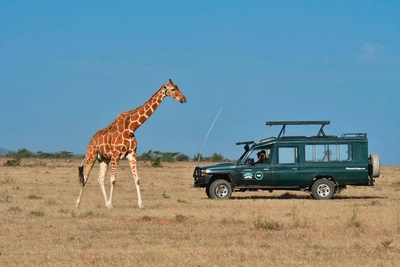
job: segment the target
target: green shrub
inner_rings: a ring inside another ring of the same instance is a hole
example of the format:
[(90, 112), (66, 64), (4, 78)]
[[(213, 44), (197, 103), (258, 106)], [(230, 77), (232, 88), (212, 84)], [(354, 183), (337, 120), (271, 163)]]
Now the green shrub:
[(18, 154), (13, 154), (13, 159), (8, 160), (2, 165), (7, 166), (19, 166), (21, 165), (21, 161), (22, 157)]

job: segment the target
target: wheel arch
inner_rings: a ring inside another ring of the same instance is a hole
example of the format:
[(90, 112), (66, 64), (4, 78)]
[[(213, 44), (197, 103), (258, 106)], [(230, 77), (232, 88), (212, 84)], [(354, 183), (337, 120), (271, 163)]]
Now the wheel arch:
[(208, 184), (210, 185), (215, 181), (219, 179), (221, 179), (225, 180), (232, 185), (232, 188), (234, 188), (235, 184), (234, 185), (233, 180), (231, 176), (227, 173), (215, 173), (217, 174), (213, 174), (210, 179)]
[(336, 181), (332, 175), (319, 175), (315, 176), (309, 188), (313, 187), (312, 186), (317, 180), (324, 179), (324, 178), (332, 182), (336, 188), (340, 186), (339, 185)]

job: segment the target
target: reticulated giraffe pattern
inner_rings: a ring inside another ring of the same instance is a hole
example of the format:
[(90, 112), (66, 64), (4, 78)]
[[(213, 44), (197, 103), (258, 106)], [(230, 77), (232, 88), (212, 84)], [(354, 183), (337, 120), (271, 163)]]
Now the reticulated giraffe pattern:
[[(98, 180), (105, 202), (106, 208), (112, 208), (113, 187), (116, 181), (116, 170), (120, 159), (127, 158), (129, 162), (131, 173), (134, 179), (137, 193), (139, 209), (143, 207), (139, 184), (139, 178), (137, 172), (137, 157), (136, 153), (137, 147), (137, 141), (134, 132), (138, 128), (151, 116), (161, 103), (163, 99), (167, 96), (177, 100), (181, 103), (186, 103), (186, 98), (181, 92), (176, 84), (174, 84), (170, 78), (169, 83), (162, 85), (160, 89), (143, 105), (131, 111), (124, 111), (119, 114), (115, 121), (107, 127), (97, 131), (93, 136), (88, 145), (84, 159), (79, 168), (79, 180), (81, 184), (81, 189), (75, 205), (79, 208), (84, 188), (91, 170), (95, 162), (99, 160), (100, 170)], [(108, 167), (111, 163), (110, 191), (109, 198), (107, 198), (104, 182)]]

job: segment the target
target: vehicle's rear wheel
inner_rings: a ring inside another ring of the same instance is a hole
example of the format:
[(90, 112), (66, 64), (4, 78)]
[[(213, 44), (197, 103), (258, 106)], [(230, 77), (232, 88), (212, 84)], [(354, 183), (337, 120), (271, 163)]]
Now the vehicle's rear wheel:
[(216, 199), (229, 199), (231, 196), (232, 192), (232, 188), (230, 183), (225, 180), (221, 179), (218, 179), (211, 184), (208, 191), (211, 198)]
[(312, 186), (312, 195), (315, 199), (320, 200), (330, 199), (334, 196), (335, 190), (334, 184), (329, 180), (325, 178), (323, 178), (315, 181)]
[(371, 154), (369, 160), (370, 167), (369, 170), (369, 175), (373, 177), (374, 178), (376, 178), (380, 176), (380, 160), (378, 155), (376, 154)]

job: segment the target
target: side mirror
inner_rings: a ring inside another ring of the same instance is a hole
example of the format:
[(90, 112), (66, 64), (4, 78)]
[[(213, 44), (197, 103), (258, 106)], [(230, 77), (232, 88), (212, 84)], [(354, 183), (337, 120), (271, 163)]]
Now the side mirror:
[(254, 160), (253, 158), (249, 158), (248, 160), (248, 164), (254, 166), (255, 165)]

